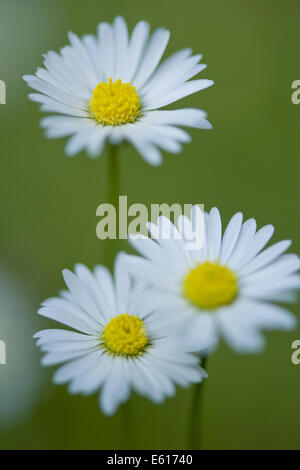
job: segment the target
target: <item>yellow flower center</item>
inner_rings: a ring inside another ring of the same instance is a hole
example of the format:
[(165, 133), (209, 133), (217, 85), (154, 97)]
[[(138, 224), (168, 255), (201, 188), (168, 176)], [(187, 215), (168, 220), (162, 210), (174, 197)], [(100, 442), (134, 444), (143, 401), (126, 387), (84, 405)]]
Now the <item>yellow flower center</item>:
[(95, 88), (90, 103), (90, 110), (94, 118), (101, 124), (106, 125), (115, 126), (135, 122), (141, 113), (140, 99), (135, 87), (129, 83), (124, 83), (119, 79), (114, 82), (109, 77), (109, 82), (100, 82)]
[(236, 298), (238, 291), (238, 284), (236, 274), (228, 268), (217, 263), (207, 262), (199, 264), (194, 268), (189, 271), (184, 280), (183, 284), (184, 294), (188, 297), (191, 302), (201, 308), (208, 309), (214, 309), (223, 305), (229, 304)]
[(137, 316), (127, 314), (120, 314), (110, 320), (110, 321), (105, 328), (102, 335), (102, 340), (108, 352), (115, 355), (130, 356), (137, 356), (142, 355), (149, 342), (144, 322)]

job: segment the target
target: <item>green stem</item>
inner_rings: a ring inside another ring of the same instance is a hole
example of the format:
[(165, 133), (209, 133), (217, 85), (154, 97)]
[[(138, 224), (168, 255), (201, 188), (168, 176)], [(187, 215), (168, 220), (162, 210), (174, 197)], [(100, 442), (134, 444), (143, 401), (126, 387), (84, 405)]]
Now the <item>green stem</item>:
[[(119, 158), (119, 146), (111, 145), (110, 143), (108, 153), (108, 202), (113, 205), (116, 211), (117, 220), (118, 219), (119, 205), (120, 181)], [(126, 402), (121, 409), (122, 413), (123, 435), (123, 443), (125, 449), (130, 449), (132, 441), (132, 433), (131, 416), (132, 416), (130, 403)], [(105, 253), (106, 257), (106, 264), (110, 269), (113, 265), (116, 251), (117, 240), (112, 239), (108, 239), (106, 245), (106, 249)]]
[(132, 409), (131, 404), (129, 399), (127, 402), (123, 404), (121, 410), (122, 410), (123, 432), (123, 440), (124, 450), (131, 450), (135, 447), (132, 447), (133, 443), (132, 436), (133, 436), (132, 427)]
[[(204, 381), (199, 383), (194, 386), (192, 401), (191, 413), (190, 430), (190, 449), (192, 450), (201, 449), (202, 443), (202, 428), (203, 406), (203, 399), (205, 383), (205, 379)], [(203, 357), (201, 364), (201, 367), (205, 368), (207, 361), (207, 357)]]
[[(108, 151), (108, 202), (113, 205), (116, 211), (116, 216), (118, 220), (119, 194), (120, 179), (119, 162), (118, 153), (119, 147), (115, 145), (110, 144)], [(113, 265), (114, 259), (116, 252), (116, 240), (108, 239), (105, 248), (105, 256), (106, 264), (110, 269)]]
[(109, 169), (109, 201), (117, 210), (119, 199), (119, 186), (120, 180), (119, 167), (119, 163), (118, 154), (119, 146), (113, 145), (109, 145), (109, 157), (108, 161)]

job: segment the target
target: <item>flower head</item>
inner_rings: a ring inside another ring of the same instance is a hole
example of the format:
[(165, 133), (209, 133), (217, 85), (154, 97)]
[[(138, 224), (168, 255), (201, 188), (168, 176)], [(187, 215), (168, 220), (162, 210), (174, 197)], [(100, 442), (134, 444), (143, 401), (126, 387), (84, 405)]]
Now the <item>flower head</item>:
[(206, 113), (200, 109), (158, 110), (184, 97), (201, 90), (213, 84), (211, 80), (203, 79), (189, 80), (205, 68), (206, 64), (200, 64), (201, 55), (193, 55), (190, 49), (180, 50), (159, 65), (171, 34), (163, 28), (159, 28), (150, 36), (150, 25), (143, 21), (137, 23), (130, 38), (124, 18), (116, 17), (113, 24), (99, 23), (97, 36), (87, 35), (80, 39), (74, 33), (69, 33), (70, 45), (63, 47), (59, 53), (51, 51), (44, 56), (44, 68), (38, 68), (36, 74), (23, 76), (26, 81), (36, 92), (29, 95), (30, 99), (41, 104), (42, 111), (51, 112), (61, 116), (46, 117), (41, 121), (47, 136), (53, 138), (71, 136), (66, 147), (66, 154), (74, 155), (85, 148), (91, 157), (99, 157), (106, 141), (116, 145), (124, 141), (131, 143), (148, 163), (156, 165), (162, 161), (159, 148), (175, 154), (181, 150), (181, 144), (190, 140), (189, 135), (177, 126), (184, 126), (207, 129), (212, 126), (206, 119)]
[[(203, 341), (203, 337), (222, 337), (236, 350), (242, 352), (253, 352), (261, 350), (264, 345), (261, 329), (292, 329), (297, 321), (287, 310), (274, 302), (293, 301), (295, 290), (300, 288), (300, 277), (297, 273), (300, 267), (300, 258), (294, 254), (283, 254), (291, 244), (288, 240), (279, 242), (265, 249), (274, 231), (273, 226), (267, 225), (256, 232), (256, 223), (253, 218), (243, 222), (242, 214), (238, 213), (233, 216), (222, 235), (221, 219), (219, 211), (214, 207), (204, 218), (199, 206), (193, 206), (191, 220), (185, 216), (179, 217), (177, 228), (166, 217), (160, 217), (157, 224), (148, 224), (152, 239), (147, 237), (131, 237), (131, 243), (145, 258), (127, 255), (128, 268), (133, 276), (148, 283), (147, 303), (160, 314), (171, 314), (175, 317), (185, 318), (190, 325), (195, 343)], [(203, 243), (200, 249), (189, 249), (191, 238), (203, 229)], [(165, 233), (170, 234), (170, 240), (166, 239)]]
[(124, 257), (120, 254), (116, 260), (114, 281), (109, 271), (104, 266), (97, 266), (93, 273), (81, 264), (75, 266), (75, 274), (65, 269), (63, 275), (69, 290), (62, 292), (61, 297), (46, 300), (39, 311), (41, 315), (60, 322), (78, 331), (71, 331), (63, 329), (51, 329), (41, 331), (35, 335), (38, 345), (45, 354), (41, 362), (44, 366), (63, 364), (54, 374), (54, 382), (59, 384), (69, 382), (69, 392), (74, 393), (91, 394), (101, 389), (100, 398), (100, 405), (104, 413), (109, 415), (114, 413), (119, 405), (127, 400), (132, 390), (158, 403), (175, 394), (175, 384), (186, 386), (192, 383), (201, 381), (207, 374), (199, 366), (199, 359), (191, 353), (189, 337), (180, 333), (174, 325), (165, 317), (161, 317), (144, 305), (145, 290), (141, 284), (132, 287), (128, 273), (124, 266)]

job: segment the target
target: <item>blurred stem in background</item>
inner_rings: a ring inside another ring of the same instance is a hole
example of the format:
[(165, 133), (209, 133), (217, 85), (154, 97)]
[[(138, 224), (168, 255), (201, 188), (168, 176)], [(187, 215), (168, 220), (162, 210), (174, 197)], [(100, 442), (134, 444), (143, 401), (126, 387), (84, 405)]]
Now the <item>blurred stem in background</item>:
[[(202, 429), (203, 419), (203, 406), (204, 396), (205, 380), (195, 385), (193, 391), (191, 411), (190, 424), (189, 449), (193, 450), (202, 448), (203, 440)], [(201, 366), (206, 370), (208, 356), (202, 358)]]
[[(110, 144), (108, 151), (108, 203), (112, 204), (116, 211), (116, 220), (118, 220), (120, 186), (120, 176), (119, 153), (120, 146)], [(123, 443), (124, 449), (132, 449), (133, 442), (132, 441), (132, 415), (129, 400), (122, 406), (123, 437)], [(108, 268), (112, 268), (113, 266), (115, 257), (117, 253), (118, 243), (118, 235), (116, 239), (107, 239), (105, 247), (105, 263)]]
[[(120, 146), (109, 144), (108, 151), (108, 203), (112, 204), (116, 211), (116, 220), (118, 220), (119, 197), (120, 179), (119, 156), (119, 152)], [(107, 239), (105, 247), (105, 255), (104, 257), (105, 263), (108, 268), (112, 268), (117, 251), (117, 240)]]

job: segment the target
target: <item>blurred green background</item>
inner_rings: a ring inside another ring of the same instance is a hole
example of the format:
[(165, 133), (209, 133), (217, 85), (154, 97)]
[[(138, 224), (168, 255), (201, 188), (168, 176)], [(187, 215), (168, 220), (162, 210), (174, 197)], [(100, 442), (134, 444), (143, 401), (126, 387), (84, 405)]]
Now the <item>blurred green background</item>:
[[(0, 78), (7, 82), (7, 104), (0, 107), (0, 198), (1, 204), (0, 265), (30, 296), (31, 308), (22, 309), (22, 300), (9, 309), (9, 298), (0, 314), (3, 323), (18, 308), (23, 321), (14, 321), (8, 347), (8, 366), (0, 366), (0, 392), (10, 366), (10, 352), (26, 343), (36, 356), (22, 371), (33, 368), (41, 373), (39, 393), (30, 412), (0, 427), (0, 448), (29, 449), (116, 449), (128, 446), (124, 438), (121, 409), (113, 418), (106, 418), (99, 412), (96, 395), (89, 398), (68, 395), (66, 388), (51, 385), (51, 370), (42, 370), (35, 358), (40, 354), (33, 345), (32, 332), (55, 324), (37, 317), (36, 311), (40, 302), (63, 287), (61, 270), (80, 261), (91, 267), (104, 261), (106, 244), (96, 238), (96, 207), (107, 200), (107, 154), (94, 162), (82, 154), (72, 159), (64, 157), (64, 140), (46, 140), (39, 126), (41, 115), (36, 104), (27, 99), (28, 88), (21, 78), (24, 73), (33, 73), (42, 63), (42, 54), (50, 49), (57, 50), (67, 42), (67, 30), (80, 34), (94, 33), (98, 22), (113, 19), (118, 13), (125, 17), (131, 30), (140, 18), (149, 21), (153, 27), (164, 26), (171, 30), (171, 38), (166, 55), (180, 48), (192, 47), (195, 52), (203, 54), (208, 67), (200, 77), (215, 79), (215, 86), (181, 101), (178, 106), (193, 106), (205, 109), (214, 127), (212, 131), (191, 131), (193, 139), (179, 155), (165, 155), (163, 165), (157, 168), (150, 167), (129, 147), (123, 150), (121, 158), (121, 193), (128, 195), (129, 202), (204, 203), (207, 209), (217, 204), (226, 223), (232, 214), (241, 210), (246, 218), (255, 216), (260, 226), (272, 222), (276, 229), (274, 240), (293, 238), (293, 252), (300, 252), (299, 193), (299, 153), (300, 106), (291, 104), (291, 82), (300, 78), (299, 23), (300, 3), (296, 0), (281, 1), (163, 0), (148, 2), (137, 0), (104, 2), (97, 0), (76, 1), (72, 0), (0, 0)], [(209, 360), (203, 420), (204, 437), (203, 446), (208, 449), (300, 449), (300, 367), (291, 363), (291, 342), (300, 338), (299, 328), (291, 333), (277, 332), (267, 334), (267, 350), (261, 355), (236, 355), (223, 344)], [(175, 398), (159, 406), (135, 396), (131, 401), (132, 423), (134, 434), (133, 448), (185, 448), (191, 390), (180, 390)], [(5, 293), (21, 300), (19, 290), (13, 288)], [(118, 247), (129, 250), (124, 240)], [(291, 308), (299, 314), (299, 304)], [(22, 327), (30, 324), (30, 334)], [(16, 388), (20, 387), (16, 368)]]

